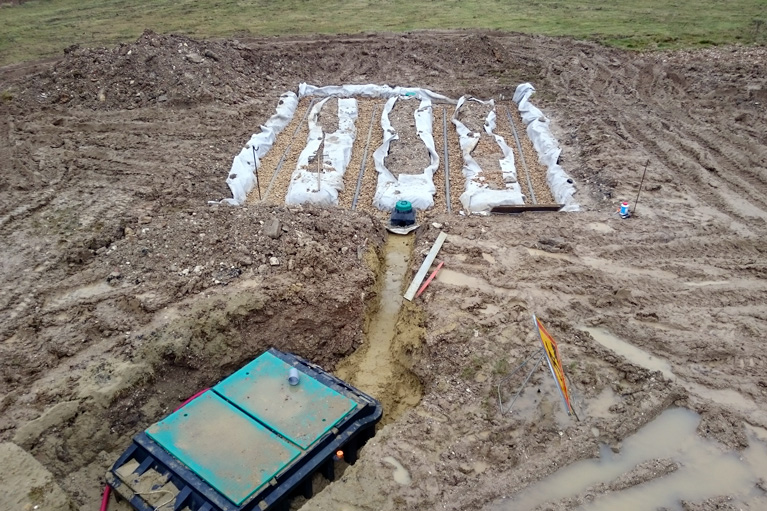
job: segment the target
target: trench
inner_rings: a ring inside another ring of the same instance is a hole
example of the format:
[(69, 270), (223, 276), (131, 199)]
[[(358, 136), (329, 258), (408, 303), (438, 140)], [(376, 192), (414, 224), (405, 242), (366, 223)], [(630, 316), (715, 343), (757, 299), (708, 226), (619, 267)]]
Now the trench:
[(403, 308), (403, 293), (410, 264), (414, 236), (389, 235), (383, 248), (382, 265), (379, 272), (380, 285), (375, 302), (368, 315), (362, 344), (356, 351), (339, 363), (335, 372), (337, 376), (377, 399), (382, 403), (384, 413), (381, 426), (394, 421), (406, 411), (419, 403), (422, 396), (420, 380), (410, 370), (412, 353), (419, 345), (422, 333), (419, 311), (407, 301)]

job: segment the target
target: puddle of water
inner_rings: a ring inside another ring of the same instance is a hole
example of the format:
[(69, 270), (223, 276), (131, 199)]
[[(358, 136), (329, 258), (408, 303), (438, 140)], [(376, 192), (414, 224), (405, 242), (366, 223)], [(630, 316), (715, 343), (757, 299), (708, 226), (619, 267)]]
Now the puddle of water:
[(662, 358), (656, 357), (618, 338), (605, 329), (597, 327), (584, 327), (580, 330), (587, 332), (598, 342), (615, 353), (626, 358), (631, 362), (652, 371), (659, 371), (667, 378), (673, 380), (675, 379), (670, 363)]
[(603, 233), (609, 233), (614, 232), (614, 229), (607, 224), (599, 222), (587, 223), (587, 227), (595, 231)]
[(614, 414), (608, 410), (609, 408), (619, 403), (620, 399), (610, 387), (605, 387), (596, 397), (588, 399), (586, 403), (587, 412), (590, 417), (606, 418), (610, 417)]
[(601, 449), (601, 458), (580, 461), (563, 468), (510, 499), (502, 499), (490, 504), (489, 510), (530, 510), (544, 503), (578, 496), (596, 484), (607, 484), (628, 473), (638, 465), (656, 459), (673, 459), (678, 465), (678, 469), (667, 475), (646, 480), (639, 471), (635, 485), (623, 490), (611, 491), (598, 495), (594, 500), (578, 508), (587, 511), (643, 511), (661, 508), (681, 510), (681, 500), (695, 502), (722, 495), (734, 496), (736, 500), (746, 503), (763, 502), (764, 496), (755, 486), (767, 471), (767, 445), (752, 437), (751, 446), (741, 454), (721, 451), (719, 445), (697, 436), (696, 431), (700, 417), (690, 410), (678, 408), (664, 411), (661, 415), (624, 441), (620, 453), (615, 454), (605, 446)]
[(709, 281), (689, 282), (685, 282), (685, 285), (692, 287), (702, 287), (727, 284), (730, 282), (725, 280), (726, 281)]
[(646, 276), (669, 280), (670, 279), (677, 279), (677, 275), (671, 272), (662, 270), (640, 268), (632, 266), (627, 266), (619, 264), (609, 259), (583, 256), (579, 257), (571, 254), (553, 253), (537, 249), (527, 248), (528, 253), (533, 256), (549, 258), (562, 260), (596, 269), (602, 272), (623, 276), (629, 275)]
[(548, 252), (543, 250), (535, 249), (531, 248), (527, 248), (527, 250), (530, 255), (570, 261), (574, 261), (576, 259), (569, 255), (565, 254)]
[(59, 295), (53, 298), (48, 306), (55, 308), (67, 304), (72, 303), (91, 298), (106, 294), (114, 290), (114, 288), (104, 281), (80, 287)]
[(579, 327), (580, 330), (588, 332), (598, 342), (615, 353), (624, 357), (631, 362), (652, 371), (659, 371), (667, 378), (679, 384), (692, 394), (707, 399), (724, 406), (733, 408), (743, 414), (750, 421), (754, 421), (763, 425), (767, 425), (767, 412), (761, 409), (754, 401), (733, 389), (716, 389), (680, 378), (672, 372), (671, 364), (663, 358), (657, 357), (618, 338), (605, 329), (597, 327)]
[(443, 268), (437, 275), (435, 280), (444, 284), (456, 286), (466, 287), (479, 290), (491, 294), (503, 292), (500, 288), (496, 288), (483, 279), (447, 269)]
[(405, 486), (409, 485), (412, 481), (409, 471), (400, 464), (395, 458), (389, 456), (384, 458), (381, 460), (390, 465), (395, 469), (393, 473), (393, 479), (398, 483)]
[(485, 304), (483, 309), (478, 310), (480, 313), (486, 315), (493, 315), (501, 312), (502, 308), (498, 306), (493, 304)]
[(486, 261), (492, 264), (496, 264), (496, 260), (495, 257), (490, 254), (486, 253), (482, 253), (482, 258)]

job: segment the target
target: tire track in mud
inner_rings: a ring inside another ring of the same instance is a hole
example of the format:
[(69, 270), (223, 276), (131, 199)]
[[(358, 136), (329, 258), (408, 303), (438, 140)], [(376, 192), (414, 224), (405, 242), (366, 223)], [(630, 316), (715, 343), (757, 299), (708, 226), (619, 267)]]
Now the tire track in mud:
[[(767, 218), (767, 199), (765, 199), (763, 174), (736, 155), (748, 153), (747, 149), (728, 142), (725, 136), (712, 134), (700, 127), (701, 121), (685, 110), (676, 107), (679, 92), (670, 94), (661, 76), (665, 71), (655, 63), (629, 62), (619, 69), (595, 56), (588, 64), (588, 79), (579, 85), (594, 104), (605, 103), (605, 97), (617, 107), (618, 115), (614, 122), (621, 137), (637, 140), (670, 169), (675, 169), (689, 180), (675, 180), (689, 186), (706, 202), (710, 202), (736, 218), (747, 220), (753, 216)], [(648, 105), (642, 124), (623, 113), (635, 110), (636, 106), (630, 103), (623, 105), (622, 97), (631, 100), (631, 95)], [(628, 96), (620, 94), (626, 80), (632, 85), (627, 87), (632, 94)], [(598, 83), (614, 84), (612, 90)], [(554, 70), (551, 65), (548, 72), (550, 77)], [(601, 123), (609, 123), (610, 119), (602, 119)], [(610, 95), (600, 91), (610, 90)], [(739, 142), (748, 145), (748, 140)], [(566, 74), (561, 72), (560, 80)]]
[(690, 162), (683, 157), (683, 151), (678, 145), (665, 140), (661, 140), (655, 137), (650, 133), (646, 133), (640, 125), (633, 125), (626, 123), (624, 125), (634, 139), (638, 140), (644, 149), (648, 151), (667, 168), (689, 179), (680, 183), (701, 198), (704, 203), (715, 206), (718, 210), (727, 215), (741, 220), (748, 219), (748, 215), (744, 214), (737, 206), (737, 198), (725, 193), (723, 189), (717, 188), (716, 192), (709, 189), (713, 187), (706, 182), (712, 177), (699, 165)]

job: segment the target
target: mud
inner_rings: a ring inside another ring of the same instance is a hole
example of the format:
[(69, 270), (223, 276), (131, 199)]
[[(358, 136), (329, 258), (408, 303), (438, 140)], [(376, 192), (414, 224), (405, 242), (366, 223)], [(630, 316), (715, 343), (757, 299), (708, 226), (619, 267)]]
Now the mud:
[[(271, 346), (296, 353), (335, 371), (361, 345), (381, 293), (385, 236), (379, 221), (367, 213), (254, 204), (241, 208), (210, 207), (206, 201), (228, 196), (225, 180), (232, 156), (273, 110), (280, 93), (299, 84), (382, 83), (422, 86), (453, 97), (463, 94), (508, 100), (518, 82), (531, 81), (539, 91), (534, 100), (549, 118), (563, 149), (561, 163), (575, 179), (582, 213), (479, 218), (426, 213), (403, 278), (408, 283), (441, 229), (450, 234), (438, 257), (453, 274), (434, 281), (418, 301), (401, 307), (396, 330), (412, 342), (396, 344), (401, 377), (423, 397), (401, 409), (362, 450), (359, 461), (305, 505), (305, 509), (479, 509), (522, 491), (572, 463), (599, 457), (601, 443), (614, 450), (670, 407), (684, 406), (701, 415), (693, 439), (722, 444), (721, 450), (749, 457), (765, 427), (751, 410), (767, 406), (764, 302), (766, 298), (767, 140), (767, 51), (763, 47), (634, 54), (577, 41), (495, 32), (436, 32), (204, 42), (147, 33), (136, 42), (108, 49), (72, 48), (58, 60), (0, 69), (0, 89), (11, 91), (0, 113), (0, 442), (14, 442), (34, 457), (79, 510), (99, 506), (104, 473), (135, 434), (161, 418), (194, 392), (214, 383)], [(542, 370), (533, 375), (517, 412), (499, 414), (496, 385), (538, 345), (529, 317), (535, 312), (558, 340), (582, 421), (562, 416), (550, 375)], [(702, 510), (764, 507), (765, 482), (747, 479), (749, 491), (727, 489), (683, 495), (667, 507)], [(604, 346), (578, 327), (599, 328), (671, 365), (674, 380)], [(674, 467), (673, 455), (664, 453), (604, 484), (629, 492)], [(453, 202), (461, 191), (460, 162), (449, 161)], [(614, 213), (621, 199), (631, 200), (633, 218), (623, 221)], [(650, 161), (638, 208), (633, 207), (642, 169)]]
[(379, 278), (380, 290), (366, 323), (363, 345), (339, 365), (337, 371), (338, 376), (379, 400), (384, 407), (384, 416), (380, 424), (386, 424), (398, 418), (407, 410), (417, 405), (421, 397), (421, 386), (419, 380), (411, 373), (412, 362), (407, 355), (419, 347), (423, 332), (418, 323), (419, 313), (408, 306), (403, 309), (404, 278), (409, 265), (412, 247), (412, 235), (404, 236), (389, 234), (384, 250), (383, 270)]

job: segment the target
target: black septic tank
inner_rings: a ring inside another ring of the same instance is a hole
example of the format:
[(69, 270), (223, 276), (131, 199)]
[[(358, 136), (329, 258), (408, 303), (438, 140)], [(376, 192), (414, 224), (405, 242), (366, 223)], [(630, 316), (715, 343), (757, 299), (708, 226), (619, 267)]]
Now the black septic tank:
[(409, 226), (415, 224), (416, 212), (409, 201), (402, 200), (397, 202), (391, 215), (390, 222), (392, 226), (403, 227)]

